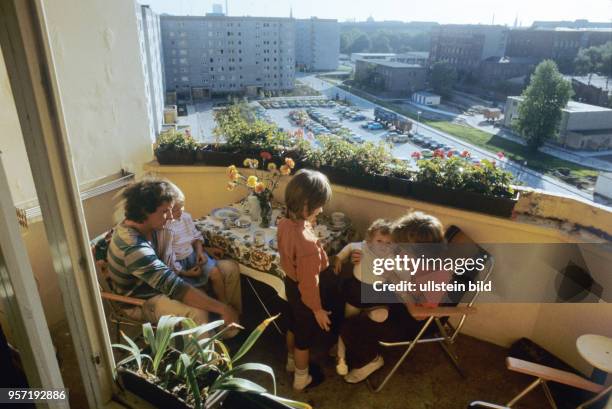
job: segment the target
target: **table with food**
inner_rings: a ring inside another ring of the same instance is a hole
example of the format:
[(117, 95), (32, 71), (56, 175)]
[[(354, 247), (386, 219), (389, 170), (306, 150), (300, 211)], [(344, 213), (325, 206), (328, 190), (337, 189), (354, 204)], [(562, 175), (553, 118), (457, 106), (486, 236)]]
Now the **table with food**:
[[(277, 232), (276, 223), (279, 218), (283, 217), (285, 209), (281, 203), (272, 203), (272, 214), (270, 227), (261, 227), (259, 218), (253, 216), (246, 199), (223, 208), (214, 209), (208, 216), (195, 220), (196, 227), (202, 232), (207, 245), (220, 248), (224, 252), (225, 256), (235, 260), (240, 264), (241, 274), (262, 282), (273, 287), (281, 298), (285, 299), (285, 295), (283, 279), (285, 274), (280, 265), (280, 258), (277, 245)], [(335, 212), (330, 215), (322, 214), (317, 219), (317, 223), (314, 229), (329, 255), (337, 253), (352, 238), (353, 232), (350, 221), (343, 213)]]

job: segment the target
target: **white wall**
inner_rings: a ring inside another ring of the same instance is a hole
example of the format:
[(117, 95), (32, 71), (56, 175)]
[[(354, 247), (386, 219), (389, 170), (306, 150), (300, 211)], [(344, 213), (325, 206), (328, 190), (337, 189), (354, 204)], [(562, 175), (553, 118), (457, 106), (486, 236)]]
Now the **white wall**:
[[(45, 3), (45, 7), (64, 112), (78, 180), (81, 184), (93, 181), (117, 172), (122, 168), (140, 171), (143, 163), (152, 159), (152, 152), (145, 94), (145, 84), (140, 55), (134, 2), (130, 0), (83, 1), (75, 0), (56, 0)], [(2, 151), (14, 201), (20, 203), (35, 198), (35, 191), (30, 173), (17, 117), (3, 60), (0, 64), (0, 121), (3, 130), (0, 134), (0, 150)]]
[(123, 167), (139, 170), (142, 164), (152, 158), (152, 154), (145, 94), (145, 85), (141, 59), (134, 0), (57, 0), (45, 4), (52, 41), (52, 46), (72, 150), (75, 159), (77, 178), (81, 184), (116, 172)]

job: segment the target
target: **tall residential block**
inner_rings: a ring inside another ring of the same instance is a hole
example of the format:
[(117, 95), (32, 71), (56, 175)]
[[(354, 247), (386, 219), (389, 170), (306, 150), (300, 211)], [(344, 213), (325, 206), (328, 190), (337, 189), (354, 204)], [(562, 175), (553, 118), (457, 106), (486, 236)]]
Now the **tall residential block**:
[(235, 17), (213, 15), (201, 16), (178, 16), (162, 15), (160, 19), (161, 25), (166, 85), (166, 91), (175, 91), (179, 99), (196, 100), (207, 98), (214, 93), (244, 93), (255, 94), (261, 90), (275, 91), (292, 89), (294, 85), (295, 71), (295, 24), (293, 18)]
[(299, 19), (295, 20), (296, 27), (295, 58), (298, 69), (310, 71), (318, 71), (333, 70), (337, 69), (339, 62), (340, 39), (339, 24), (337, 20), (331, 19), (320, 19), (313, 17), (309, 19)]

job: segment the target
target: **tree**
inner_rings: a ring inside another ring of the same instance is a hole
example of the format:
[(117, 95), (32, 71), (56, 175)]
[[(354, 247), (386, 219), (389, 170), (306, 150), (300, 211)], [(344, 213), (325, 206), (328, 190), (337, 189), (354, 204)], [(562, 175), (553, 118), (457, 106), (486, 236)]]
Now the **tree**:
[(611, 41), (599, 46), (594, 46), (587, 48), (580, 49), (574, 61), (575, 70), (576, 74), (583, 75), (590, 73), (598, 73), (607, 76), (612, 76), (612, 41)]
[(518, 108), (518, 120), (516, 124), (517, 130), (526, 138), (528, 146), (533, 150), (537, 150), (545, 141), (556, 133), (562, 114), (562, 109), (567, 105), (572, 93), (571, 84), (560, 74), (554, 60), (545, 60), (537, 66), (528, 86), (522, 95), (523, 99)]
[(447, 97), (449, 96), (453, 86), (457, 79), (457, 74), (454, 68), (445, 62), (437, 62), (433, 64), (431, 71), (430, 83), (434, 91), (442, 96)]
[(352, 42), (352, 43), (350, 47), (349, 46), (350, 53), (366, 52), (370, 49), (371, 43), (369, 36), (365, 33), (364, 33), (360, 35)]
[(387, 53), (391, 52), (389, 37), (383, 32), (379, 32), (372, 38), (370, 51), (373, 52), (383, 53)]

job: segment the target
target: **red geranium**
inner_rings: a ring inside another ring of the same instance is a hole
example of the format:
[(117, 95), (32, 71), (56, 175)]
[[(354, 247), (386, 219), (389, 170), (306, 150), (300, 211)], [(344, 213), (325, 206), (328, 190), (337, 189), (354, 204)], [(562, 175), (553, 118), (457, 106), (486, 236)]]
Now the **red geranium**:
[(411, 154), (412, 159), (413, 158), (416, 159), (420, 159), (421, 157), (421, 153), (417, 151), (416, 151)]
[(501, 151), (496, 154), (499, 159), (502, 160), (505, 158), (505, 154)]
[(470, 152), (466, 150), (462, 151), (464, 152), (461, 152), (460, 156), (464, 158), (467, 158), (471, 156)]
[(436, 149), (434, 152), (433, 156), (436, 157), (440, 158), (444, 158), (444, 154), (442, 150), (440, 149)]
[(450, 158), (454, 155), (453, 152), (454, 151), (448, 151), (446, 155), (449, 159)]

